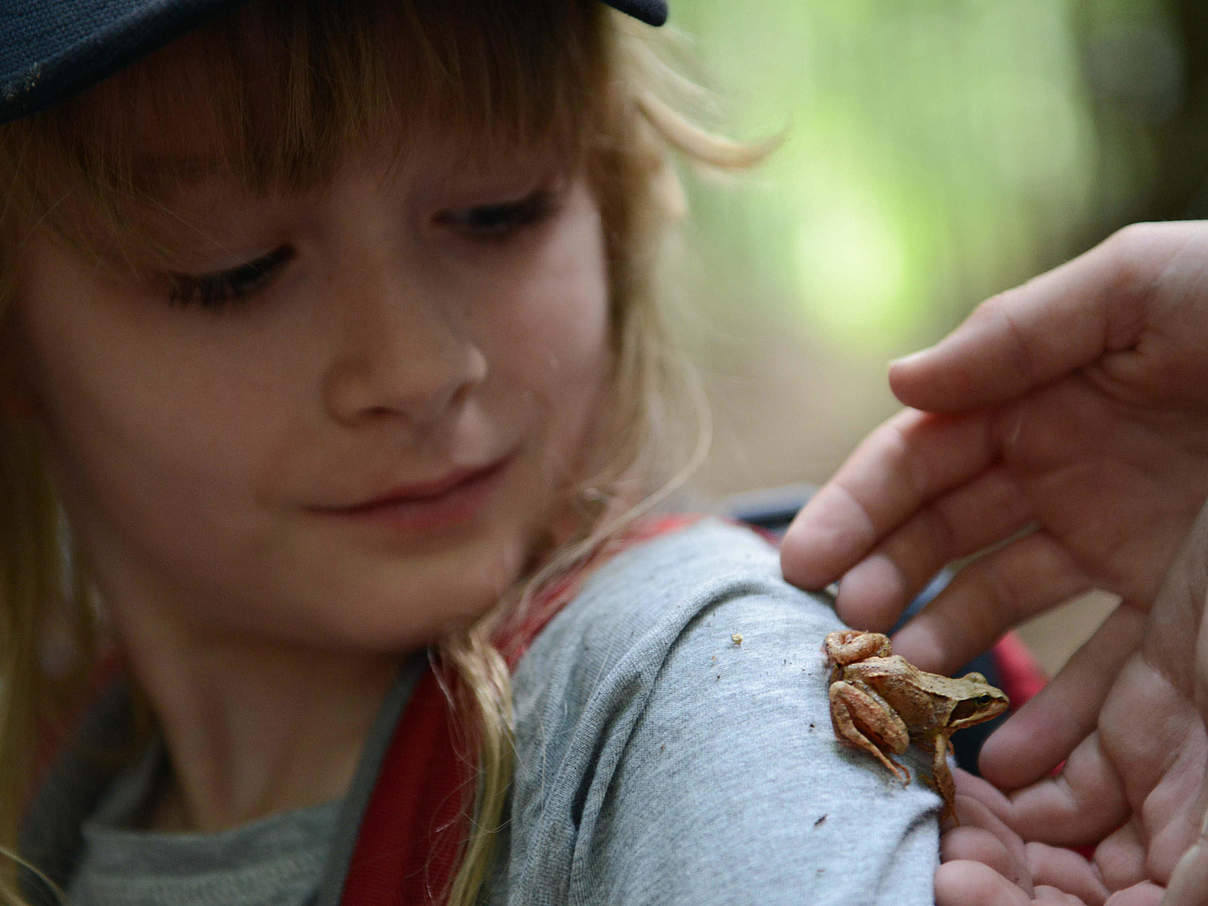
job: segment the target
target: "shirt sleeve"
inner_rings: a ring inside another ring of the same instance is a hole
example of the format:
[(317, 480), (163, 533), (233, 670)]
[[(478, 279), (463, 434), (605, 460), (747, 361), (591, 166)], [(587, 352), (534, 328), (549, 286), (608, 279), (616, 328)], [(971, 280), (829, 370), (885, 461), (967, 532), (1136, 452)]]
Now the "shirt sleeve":
[(935, 796), (922, 782), (917, 761), (910, 767), (915, 781), (906, 788), (870, 756), (840, 746), (831, 727), (817, 621), (803, 617), (801, 603), (753, 592), (714, 602), (676, 640), (615, 762), (601, 758), (588, 790), (575, 853), (572, 902), (644, 904), (852, 904), (859, 903), (930, 904), (938, 849)]
[(905, 787), (869, 755), (838, 744), (831, 727), (822, 638), (840, 625), (826, 598), (804, 594), (782, 582), (774, 550), (729, 528), (698, 530), (653, 546), (611, 569), (546, 634), (517, 675), (517, 765), (512, 819), (504, 849), (500, 902), (599, 904), (930, 904), (938, 857), (937, 796), (927, 784), (929, 771), (920, 752), (907, 756), (912, 782)]

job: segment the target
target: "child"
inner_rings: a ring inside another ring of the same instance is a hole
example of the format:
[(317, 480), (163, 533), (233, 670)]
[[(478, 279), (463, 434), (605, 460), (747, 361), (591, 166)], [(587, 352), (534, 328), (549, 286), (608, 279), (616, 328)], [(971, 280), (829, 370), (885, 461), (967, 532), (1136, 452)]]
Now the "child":
[(903, 789), (864, 754), (840, 748), (830, 727), (821, 639), (840, 625), (827, 602), (783, 585), (774, 551), (749, 531), (708, 519), (654, 519), (671, 422), (686, 418), (653, 290), (658, 233), (673, 211), (670, 145), (708, 162), (731, 151), (694, 133), (657, 100), (650, 28), (664, 13), (657, 3), (554, 0), (436, 0), (109, 4), (86, 15), (66, 0), (38, 0), (6, 26), (0, 136), (0, 297), (3, 399), (3, 845), (29, 867), (13, 874), (28, 902), (43, 901), (52, 881), (75, 903), (931, 903), (939, 798), (918, 781)]

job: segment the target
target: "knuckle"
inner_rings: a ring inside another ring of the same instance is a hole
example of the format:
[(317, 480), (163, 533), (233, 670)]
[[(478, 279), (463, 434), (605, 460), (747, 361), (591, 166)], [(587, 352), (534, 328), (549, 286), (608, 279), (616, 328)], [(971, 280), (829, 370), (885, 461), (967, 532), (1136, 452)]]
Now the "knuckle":
[(1011, 368), (1022, 378), (1030, 383), (1037, 377), (1037, 361), (1034, 346), (1020, 326), (1012, 308), (1004, 306), (999, 313), (1004, 333), (1008, 340), (1006, 355)]
[(917, 418), (894, 418), (884, 424), (884, 450), (893, 475), (898, 479), (912, 500), (926, 500), (932, 492), (932, 481), (924, 458), (915, 455), (915, 441), (911, 434), (917, 423)]
[(879, 441), (884, 470), (883, 475), (892, 476), (893, 485), (886, 485), (882, 480), (882, 487), (890, 490), (904, 498), (922, 493), (915, 468), (911, 465), (911, 453), (909, 441), (900, 424), (890, 420), (881, 427)]
[(1103, 295), (1115, 303), (1138, 303), (1149, 297), (1153, 291), (1156, 281), (1154, 245), (1161, 240), (1161, 225), (1150, 223), (1135, 223), (1119, 229), (1100, 245), (1100, 250), (1105, 258), (1107, 271)]
[(969, 602), (962, 614), (967, 640), (976, 647), (998, 636), (1003, 627), (1011, 623), (1010, 615), (1014, 613), (1017, 605), (1017, 599), (1009, 581), (1005, 581), (999, 570), (995, 566), (993, 556), (976, 561), (964, 570)]
[(927, 547), (936, 554), (934, 560), (941, 564), (953, 559), (957, 546), (958, 531), (952, 516), (944, 505), (940, 504), (924, 512), (921, 517), (921, 530), (925, 535)]
[(1001, 352), (1003, 359), (1003, 366), (1029, 383), (1037, 373), (1037, 363), (1035, 342), (1021, 324), (1018, 313), (1027, 308), (1026, 301), (1031, 290), (1032, 280), (1020, 286), (1013, 287), (989, 297), (978, 306), (970, 320), (985, 322), (1002, 341)]

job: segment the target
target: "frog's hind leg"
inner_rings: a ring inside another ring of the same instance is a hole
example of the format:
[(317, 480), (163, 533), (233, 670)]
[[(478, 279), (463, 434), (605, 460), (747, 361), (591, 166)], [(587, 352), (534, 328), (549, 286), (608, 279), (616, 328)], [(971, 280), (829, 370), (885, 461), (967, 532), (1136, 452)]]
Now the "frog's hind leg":
[(882, 634), (855, 630), (843, 630), (829, 633), (824, 639), (823, 650), (826, 654), (829, 662), (837, 667), (841, 667), (874, 657), (886, 657), (892, 654), (892, 646), (888, 637)]
[(901, 755), (909, 746), (909, 734), (904, 722), (880, 697), (871, 692), (844, 681), (831, 683), (828, 692), (832, 722), (836, 735), (840, 742), (865, 751), (877, 759), (905, 785), (909, 785), (910, 775), (908, 770), (888, 756), (885, 749)]

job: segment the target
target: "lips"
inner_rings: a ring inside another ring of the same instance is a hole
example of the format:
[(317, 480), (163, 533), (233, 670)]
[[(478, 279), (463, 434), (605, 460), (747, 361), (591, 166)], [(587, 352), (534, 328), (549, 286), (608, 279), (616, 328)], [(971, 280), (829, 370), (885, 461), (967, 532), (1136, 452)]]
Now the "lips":
[(367, 524), (386, 527), (396, 532), (411, 533), (427, 533), (473, 522), (486, 507), (514, 458), (511, 454), (484, 466), (458, 469), (432, 480), (395, 486), (384, 492), (344, 506), (315, 508), (318, 514), (335, 518), (337, 523)]
[(332, 511), (353, 514), (370, 511), (374, 509), (412, 502), (432, 501), (460, 487), (474, 483), (501, 469), (507, 460), (506, 456), (484, 467), (460, 469), (449, 473), (442, 477), (431, 481), (397, 486), (382, 494), (348, 506), (331, 508)]

